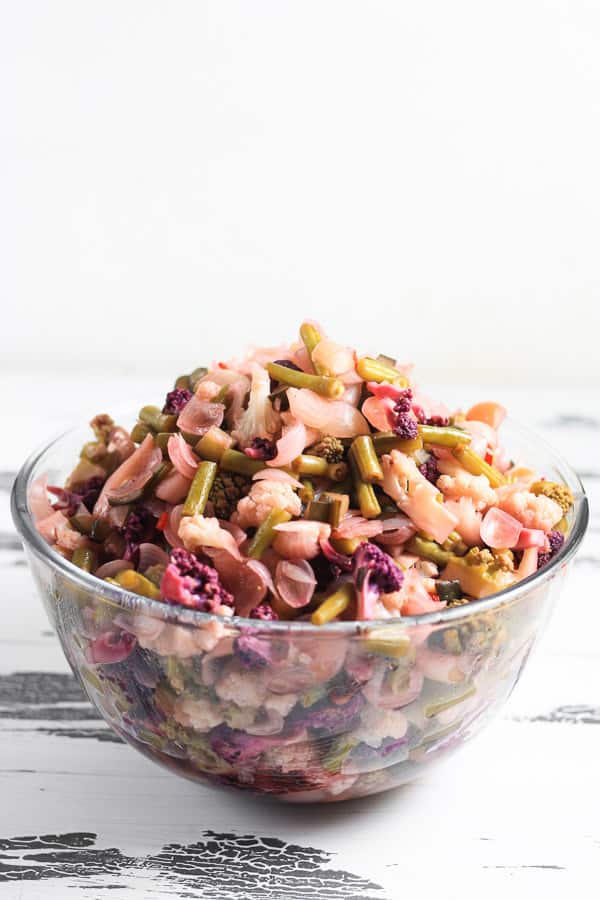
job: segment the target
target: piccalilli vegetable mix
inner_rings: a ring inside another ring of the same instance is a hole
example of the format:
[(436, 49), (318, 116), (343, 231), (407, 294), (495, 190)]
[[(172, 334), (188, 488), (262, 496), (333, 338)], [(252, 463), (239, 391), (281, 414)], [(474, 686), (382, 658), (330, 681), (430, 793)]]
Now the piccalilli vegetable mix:
[[(379, 620), (432, 612), (493, 594), (534, 573), (560, 550), (573, 497), (567, 486), (549, 481), (505, 453), (498, 433), (506, 411), (496, 402), (480, 402), (465, 412), (451, 410), (418, 392), (409, 375), (411, 369), (386, 356), (363, 356), (327, 337), (316, 323), (304, 322), (298, 340), (287, 346), (253, 349), (245, 357), (202, 367), (178, 378), (160, 405), (143, 407), (130, 433), (105, 414), (91, 420), (95, 439), (86, 444), (64, 487), (36, 483), (30, 501), (39, 531), (57, 551), (88, 573), (148, 598), (228, 617), (234, 615), (269, 621), (303, 619), (320, 626), (338, 620)], [(262, 648), (248, 639), (237, 651), (256, 662)]]

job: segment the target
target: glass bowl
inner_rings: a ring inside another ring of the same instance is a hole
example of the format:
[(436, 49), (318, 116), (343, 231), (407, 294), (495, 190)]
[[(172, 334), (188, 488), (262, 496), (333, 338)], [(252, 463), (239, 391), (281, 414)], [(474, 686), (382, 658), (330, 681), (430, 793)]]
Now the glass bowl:
[(239, 618), (226, 619), (153, 601), (92, 577), (55, 552), (37, 532), (27, 503), (28, 491), (34, 479), (46, 473), (50, 483), (63, 484), (88, 435), (86, 427), (70, 431), (31, 457), (20, 470), (12, 494), (13, 515), (36, 583), (71, 668), (108, 725), (137, 750), (176, 773), (203, 784), (231, 787), (292, 802), (330, 802), (377, 793), (405, 784), (461, 746), (498, 712), (517, 682), (532, 649), (547, 622), (588, 522), (588, 505), (579, 479), (566, 463), (534, 435), (508, 421), (502, 428), (507, 448), (549, 479), (567, 483), (577, 499), (569, 515), (569, 535), (558, 555), (537, 574), (491, 597), (431, 614), (374, 622), (342, 622), (319, 627), (303, 622), (268, 622)]

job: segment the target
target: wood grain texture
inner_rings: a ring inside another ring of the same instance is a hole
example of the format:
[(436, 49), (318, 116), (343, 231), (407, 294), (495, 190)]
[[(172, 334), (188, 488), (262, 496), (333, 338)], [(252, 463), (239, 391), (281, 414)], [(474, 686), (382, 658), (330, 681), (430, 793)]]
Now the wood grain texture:
[[(451, 760), (413, 784), (389, 794), (329, 807), (292, 808), (212, 791), (176, 778), (137, 755), (107, 729), (80, 691), (67, 666), (37, 598), (8, 514), (8, 491), (18, 464), (41, 436), (60, 430), (68, 416), (47, 414), (41, 423), (32, 392), (25, 384), (12, 439), (0, 455), (0, 572), (4, 602), (0, 653), (0, 897), (32, 899), (89, 897), (95, 900), (198, 898), (221, 900), (280, 900), (300, 898), (390, 900), (412, 895), (463, 899), (510, 893), (515, 898), (597, 897), (600, 859), (600, 671), (598, 578), (600, 574), (600, 411), (594, 394), (538, 396), (533, 424), (570, 459), (582, 475), (591, 501), (592, 525), (547, 632), (500, 719)], [(114, 379), (104, 383), (83, 382), (69, 393), (70, 419), (102, 410), (101, 398), (123, 393), (123, 384)], [(522, 393), (496, 393), (518, 418), (531, 418), (530, 401)], [(133, 407), (153, 392), (131, 379), (127, 384)], [(54, 397), (66, 390), (66, 379), (57, 379), (52, 388)]]

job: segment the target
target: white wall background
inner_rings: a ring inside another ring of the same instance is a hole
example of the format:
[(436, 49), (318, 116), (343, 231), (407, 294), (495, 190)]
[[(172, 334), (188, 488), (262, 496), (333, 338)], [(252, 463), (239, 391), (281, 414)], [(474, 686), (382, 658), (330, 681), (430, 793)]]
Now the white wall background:
[(598, 300), (600, 296), (600, 6), (592, 0), (507, 0), (499, 5), (470, 0), (400, 3), (394, 0), (200, 2), (135, 0), (3, 0), (0, 6), (0, 292), (1, 302), (0, 367), (44, 373), (49, 367), (72, 373), (180, 370), (217, 356), (231, 355), (250, 339), (274, 342), (293, 333), (303, 315), (317, 317), (340, 339), (418, 362), (427, 380), (561, 384), (600, 381)]

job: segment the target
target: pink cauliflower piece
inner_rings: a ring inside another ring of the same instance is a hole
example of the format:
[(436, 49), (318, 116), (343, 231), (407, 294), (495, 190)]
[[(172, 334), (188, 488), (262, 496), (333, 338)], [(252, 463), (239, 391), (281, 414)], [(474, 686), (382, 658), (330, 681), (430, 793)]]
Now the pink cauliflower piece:
[(539, 529), (547, 533), (560, 521), (563, 516), (562, 508), (553, 500), (547, 496), (534, 494), (517, 485), (507, 485), (496, 489), (497, 505), (500, 509), (518, 519), (526, 528)]
[(217, 518), (205, 517), (201, 515), (193, 516), (186, 516), (181, 519), (178, 531), (178, 535), (186, 550), (194, 552), (204, 547), (209, 547), (227, 551), (238, 560), (242, 558), (236, 542), (232, 534), (221, 527)]
[(496, 493), (491, 487), (487, 478), (483, 475), (476, 476), (460, 470), (456, 475), (441, 475), (435, 484), (448, 500), (459, 500), (464, 497), (471, 499), (476, 509), (481, 511), (496, 503)]
[(232, 520), (243, 529), (260, 526), (273, 509), (282, 509), (294, 516), (300, 516), (302, 508), (301, 501), (294, 492), (292, 486), (287, 483), (267, 480), (262, 480), (253, 484), (249, 494), (238, 502), (237, 509), (233, 516)]
[(469, 546), (476, 546), (480, 541), (480, 529), (482, 518), (482, 514), (476, 508), (472, 499), (468, 497), (461, 497), (457, 500), (447, 500), (446, 505), (457, 517), (458, 521), (455, 529), (465, 543)]
[(439, 502), (439, 491), (420, 472), (414, 460), (397, 450), (393, 450), (389, 455), (384, 455), (381, 460), (384, 474), (383, 489), (396, 503), (400, 510), (408, 516), (419, 530), (432, 535), (436, 541), (443, 543), (456, 526), (458, 519), (444, 504)]

